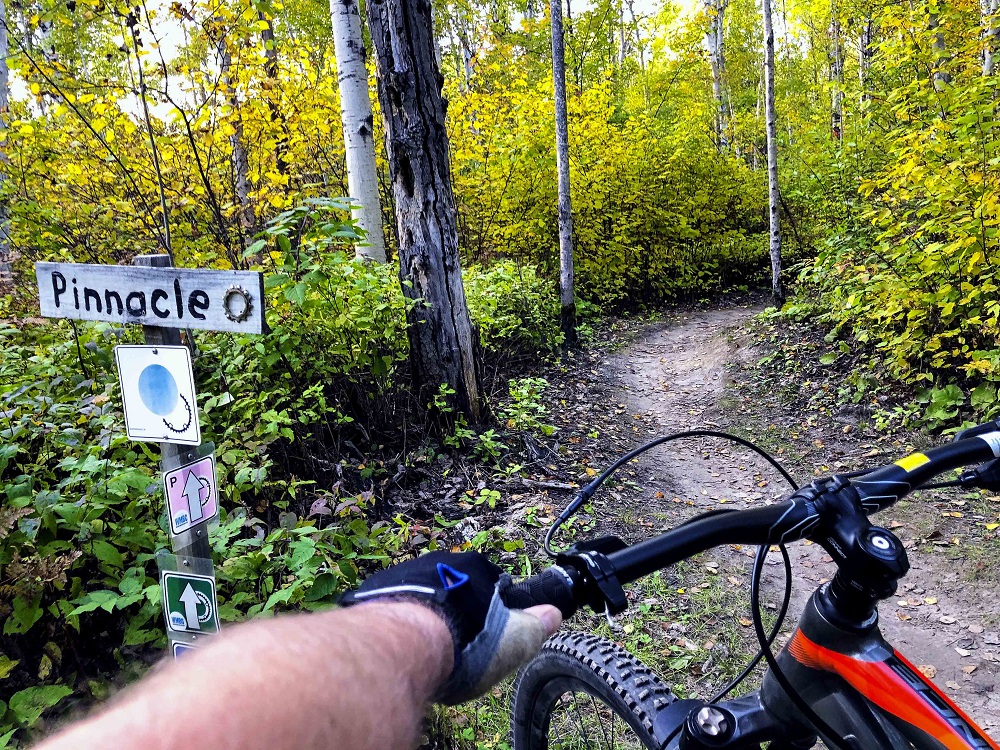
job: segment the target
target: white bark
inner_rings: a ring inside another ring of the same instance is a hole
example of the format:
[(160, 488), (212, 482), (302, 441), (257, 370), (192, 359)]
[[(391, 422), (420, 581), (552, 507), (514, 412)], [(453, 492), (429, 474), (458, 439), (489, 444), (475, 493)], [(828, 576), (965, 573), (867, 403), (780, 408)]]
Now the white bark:
[(640, 25), (638, 21), (634, 6), (634, 0), (626, 0), (631, 16), (636, 48), (638, 52), (640, 68), (642, 74), (644, 101), (648, 109), (649, 106), (649, 89), (644, 50), (644, 45), (641, 33)]
[(626, 25), (623, 5), (622, 0), (618, 0), (617, 5), (619, 40), (618, 44), (619, 48), (618, 63), (618, 67), (623, 67), (627, 59), (629, 51), (629, 39), (631, 38), (626, 36)]
[(874, 23), (870, 17), (865, 19), (861, 30), (859, 42), (859, 68), (860, 102), (863, 110), (865, 105), (870, 101), (869, 80), (869, 74), (872, 56), (872, 47), (874, 39)]
[(262, 9), (258, 9), (258, 20), (264, 22), (265, 26), (261, 31), (261, 38), (265, 60), (264, 71), (267, 78), (267, 102), (271, 124), (278, 132), (275, 145), (275, 168), (280, 175), (286, 175), (288, 171), (286, 156), (288, 144), (288, 130), (281, 107), (280, 98), (281, 86), (278, 73), (278, 59), (272, 19)]
[(218, 42), (217, 47), (219, 58), (222, 88), (226, 92), (227, 102), (234, 114), (233, 127), (234, 131), (230, 138), (232, 153), (233, 183), (236, 202), (239, 207), (239, 224), (244, 243), (252, 235), (256, 222), (255, 210), (250, 197), (249, 163), (244, 141), (243, 128), (234, 83), (230, 74), (232, 62), (231, 54), (226, 44), (226, 40), (223, 36)]
[(456, 16), (454, 20), (461, 49), (462, 67), (464, 78), (464, 82), (466, 90), (470, 87), (473, 74), (473, 67), (472, 62), (475, 54), (475, 50), (472, 43), (468, 19), (466, 13), (460, 8), (456, 8)]
[(843, 117), (844, 57), (840, 22), (836, 1), (831, 3), (831, 18), (830, 31), (831, 43), (830, 78), (832, 85), (831, 130), (833, 139), (842, 140)]
[(573, 244), (573, 225), (571, 204), (567, 106), (566, 99), (564, 43), (561, 0), (550, 0), (551, 30), (553, 60), (552, 64), (554, 88), (556, 137), (556, 155), (558, 179), (558, 220), (559, 228), (561, 325), (567, 347), (576, 343), (576, 313), (574, 293)]
[(985, 29), (985, 43), (984, 48), (983, 71), (983, 76), (993, 76), (995, 68), (995, 62), (994, 58), (995, 52), (994, 48), (997, 36), (1000, 35), (1000, 23), (998, 23), (997, 14), (1000, 9), (1000, 0), (989, 0), (988, 4), (985, 9), (985, 17), (984, 21)]
[(706, 34), (705, 41), (711, 67), (713, 92), (716, 104), (715, 130), (718, 147), (722, 150), (728, 149), (729, 109), (724, 81), (725, 75), (724, 34), (724, 15), (729, 0), (705, 0), (706, 13), (709, 20), (709, 28)]
[(765, 41), (764, 48), (765, 106), (769, 207), (770, 253), (772, 272), (772, 294), (776, 304), (782, 304), (784, 297), (781, 281), (781, 238), (779, 220), (779, 210), (780, 196), (778, 182), (775, 100), (774, 65), (774, 38), (770, 0), (762, 0), (762, 10)]
[(386, 263), (386, 256), (378, 178), (374, 147), (372, 110), (365, 64), (361, 21), (357, 0), (330, 0), (341, 108), (341, 112), (349, 192), (352, 198), (360, 205), (352, 210), (352, 215), (367, 235), (367, 245), (359, 245), (356, 249), (357, 256), (381, 263)]
[(944, 34), (940, 29), (939, 19), (937, 12), (930, 12), (928, 27), (933, 33), (932, 38), (932, 48), (934, 52), (934, 67), (932, 75), (932, 80), (934, 88), (939, 91), (943, 89), (944, 85), (950, 82), (950, 75), (944, 69), (944, 65), (947, 60), (947, 56), (945, 50), (945, 43)]
[[(0, 128), (6, 130), (8, 125), (9, 91), (8, 46), (6, 0), (0, 0)], [(0, 275), (10, 271), (11, 255), (9, 205), (5, 199), (0, 204)], [(0, 171), (0, 190), (4, 185), (6, 178), (6, 164), (8, 160), (5, 150), (0, 150), (0, 162), (3, 167)]]

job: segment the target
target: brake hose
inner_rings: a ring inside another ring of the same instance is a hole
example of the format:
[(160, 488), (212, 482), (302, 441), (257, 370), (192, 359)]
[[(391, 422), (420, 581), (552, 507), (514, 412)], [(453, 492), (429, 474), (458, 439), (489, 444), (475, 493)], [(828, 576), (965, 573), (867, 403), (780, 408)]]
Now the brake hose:
[(859, 750), (856, 742), (853, 744), (842, 736), (812, 709), (793, 687), (778, 663), (765, 633), (761, 614), (760, 597), (760, 582), (768, 547), (761, 545), (755, 558), (753, 574), (751, 580), (751, 613), (754, 630), (763, 656), (775, 678), (786, 694), (809, 722), (821, 733), (825, 735), (824, 740), (827, 740), (839, 750)]
[(659, 445), (679, 439), (693, 437), (714, 437), (728, 440), (739, 444), (752, 450), (769, 462), (786, 480), (794, 489), (798, 489), (798, 485), (780, 463), (765, 451), (746, 439), (725, 432), (708, 430), (691, 430), (669, 434), (655, 439), (631, 451), (618, 459), (600, 474), (582, 488), (574, 499), (560, 514), (547, 531), (544, 542), (544, 549), (549, 556), (555, 558), (557, 553), (552, 549), (551, 543), (556, 531), (589, 500), (601, 485), (622, 466), (641, 454)]
[[(580, 491), (575, 499), (560, 515), (547, 532), (544, 544), (547, 553), (554, 557), (556, 553), (551, 549), (551, 542), (556, 530), (578, 510), (615, 471), (639, 455), (659, 445), (679, 439), (691, 437), (715, 437), (731, 441), (750, 449), (762, 457), (781, 474), (794, 491), (798, 489), (798, 485), (787, 470), (773, 457), (763, 449), (748, 440), (725, 432), (708, 430), (691, 430), (671, 434), (654, 439), (619, 458)], [(790, 602), (792, 579), (790, 560), (785, 545), (778, 545), (783, 557), (785, 577), (785, 585), (782, 602), (774, 625), (770, 634), (766, 639), (768, 646), (774, 641), (783, 623)], [(715, 703), (721, 700), (746, 679), (764, 656), (764, 650), (760, 650), (742, 672), (709, 702)], [(702, 518), (708, 515), (725, 513), (736, 509), (719, 509), (697, 517)], [(767, 545), (760, 548), (766, 552)], [(688, 523), (698, 519), (688, 519)]]

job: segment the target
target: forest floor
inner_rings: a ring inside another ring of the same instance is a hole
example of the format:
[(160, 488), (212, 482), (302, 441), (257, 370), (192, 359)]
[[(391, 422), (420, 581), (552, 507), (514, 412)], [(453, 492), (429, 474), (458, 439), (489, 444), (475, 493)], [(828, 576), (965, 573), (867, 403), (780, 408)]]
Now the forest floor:
[[(569, 501), (571, 494), (544, 488), (545, 482), (580, 484), (623, 452), (662, 433), (699, 428), (729, 431), (756, 442), (776, 456), (800, 484), (822, 475), (888, 463), (939, 440), (924, 433), (877, 431), (872, 417), (879, 404), (843, 405), (843, 371), (819, 365), (819, 355), (831, 349), (815, 328), (758, 321), (759, 306), (748, 304), (731, 308), (677, 312), (650, 324), (625, 324), (605, 335), (605, 346), (592, 347), (550, 374), (549, 411), (557, 428), (555, 449), (538, 463), (544, 475), (501, 501), (504, 539), (524, 537), (527, 555), (540, 562), (537, 545), (553, 511)], [(881, 626), (887, 638), (990, 733), (1000, 734), (1000, 530), (986, 526), (1000, 519), (999, 498), (946, 489), (922, 493), (879, 515), (876, 522), (892, 529), (905, 543), (912, 568), (895, 595), (881, 606)], [(708, 697), (737, 673), (757, 649), (749, 614), (749, 574), (754, 550), (737, 546), (707, 553), (637, 584), (629, 593), (633, 606), (612, 628), (601, 618), (578, 615), (567, 627), (594, 630), (620, 642), (652, 666), (680, 696)], [(738, 445), (715, 439), (689, 439), (652, 450), (595, 496), (591, 513), (570, 534), (616, 533), (633, 542), (714, 507), (751, 507), (776, 500), (789, 492), (782, 478), (759, 457)], [(817, 544), (792, 544), (793, 597), (783, 633), (787, 637), (810, 593), (835, 572), (831, 560)], [(491, 733), (499, 740), (505, 733), (483, 717), (508, 699), (499, 690), (475, 712), (458, 715), (458, 723), (476, 731), (480, 748)], [(766, 606), (773, 613), (783, 582), (779, 554), (770, 555), (765, 584)]]

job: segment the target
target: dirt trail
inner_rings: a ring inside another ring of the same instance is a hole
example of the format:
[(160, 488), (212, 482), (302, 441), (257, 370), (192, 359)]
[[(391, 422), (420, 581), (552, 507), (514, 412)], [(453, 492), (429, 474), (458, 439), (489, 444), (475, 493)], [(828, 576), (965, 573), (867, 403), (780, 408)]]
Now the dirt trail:
[[(636, 418), (667, 431), (695, 428), (720, 428), (744, 424), (753, 407), (733, 394), (730, 372), (755, 363), (760, 357), (741, 328), (757, 310), (741, 308), (688, 313), (647, 331), (630, 348), (614, 356), (607, 365), (618, 390), (611, 398), (625, 403)], [(911, 570), (896, 596), (881, 606), (881, 624), (886, 637), (915, 663), (935, 668), (934, 681), (992, 735), (1000, 735), (1000, 625), (996, 613), (997, 587), (966, 582), (956, 564), (942, 555), (927, 555), (908, 542)], [(762, 460), (737, 445), (690, 440), (663, 449), (641, 465), (642, 485), (662, 490), (661, 508), (645, 507), (639, 510), (670, 522), (693, 515), (694, 511), (730, 504), (733, 508), (769, 502), (787, 492), (782, 479)], [(833, 574), (833, 567), (820, 546), (801, 543), (791, 546), (795, 592), (789, 616), (792, 622), (813, 589)], [(862, 440), (845, 434), (834, 426), (817, 444), (825, 451), (835, 441), (840, 455), (849, 459), (863, 455)], [(807, 448), (799, 461), (778, 457), (801, 482), (830, 459)], [(913, 508), (900, 506), (880, 516), (879, 522), (893, 527), (906, 542)], [(749, 568), (750, 549), (719, 554), (723, 566)], [(787, 457), (792, 439), (775, 434), (774, 443), (764, 446), (773, 451), (784, 445)], [(772, 555), (771, 579), (777, 578), (779, 555)]]

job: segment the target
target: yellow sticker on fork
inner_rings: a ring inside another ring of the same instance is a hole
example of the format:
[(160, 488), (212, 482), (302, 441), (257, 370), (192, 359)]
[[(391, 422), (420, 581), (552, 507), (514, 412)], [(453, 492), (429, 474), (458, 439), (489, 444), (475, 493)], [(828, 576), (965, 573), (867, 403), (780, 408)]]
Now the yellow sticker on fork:
[(905, 457), (894, 463), (908, 473), (921, 466), (929, 462), (930, 460), (925, 454), (917, 452)]

